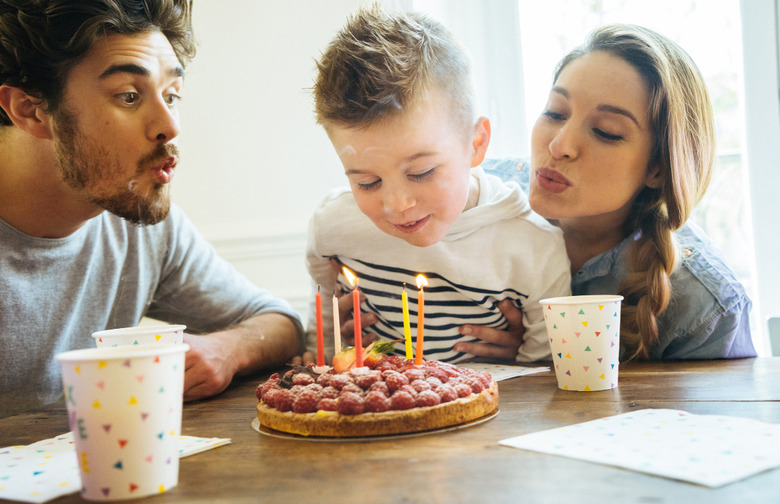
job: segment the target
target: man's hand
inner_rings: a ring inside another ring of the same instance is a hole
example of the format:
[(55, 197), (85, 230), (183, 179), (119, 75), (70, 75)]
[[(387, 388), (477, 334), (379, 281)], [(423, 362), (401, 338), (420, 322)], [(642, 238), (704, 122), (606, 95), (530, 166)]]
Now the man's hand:
[(208, 397), (219, 393), (226, 389), (235, 375), (244, 375), (263, 369), (277, 367), (287, 362), (297, 351), (299, 343), (296, 327), (290, 319), (283, 315), (274, 313), (268, 313), (255, 316), (230, 329), (205, 335), (184, 334), (184, 342), (191, 346), (185, 358), (184, 401)]
[(499, 302), (498, 307), (507, 319), (509, 324), (506, 329), (500, 330), (484, 326), (468, 324), (460, 327), (460, 334), (480, 338), (484, 342), (458, 342), (454, 347), (455, 351), (468, 353), (476, 356), (512, 360), (516, 358), (520, 346), (523, 342), (525, 329), (522, 323), (522, 313), (509, 299)]

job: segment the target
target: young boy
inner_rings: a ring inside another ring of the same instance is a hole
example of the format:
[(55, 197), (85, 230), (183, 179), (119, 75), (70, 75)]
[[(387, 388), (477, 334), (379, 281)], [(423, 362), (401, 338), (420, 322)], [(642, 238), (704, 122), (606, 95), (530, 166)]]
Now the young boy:
[[(510, 349), (510, 356), (525, 362), (547, 359), (551, 356), (539, 299), (570, 294), (569, 263), (560, 231), (532, 212), (525, 195), (516, 184), (507, 184), (479, 169), (491, 138), (488, 118), (476, 117), (470, 63), (464, 51), (442, 25), (418, 13), (389, 14), (378, 7), (359, 10), (336, 37), (318, 62), (319, 73), (314, 88), (316, 113), (343, 164), (351, 188), (333, 191), (315, 212), (310, 224), (306, 267), (327, 301), (335, 290), (346, 294), (353, 289), (335, 264), (347, 266), (359, 279), (360, 292), (365, 296), (361, 311), (373, 314), (363, 326), (366, 337), (390, 340), (404, 339), (401, 296), (404, 287), (408, 292), (412, 342), (416, 336), (418, 273), (427, 276), (424, 309), (424, 358), (453, 362), (497, 352), (477, 352), (465, 327), (486, 326), (505, 331), (509, 325), (498, 304), (506, 299), (522, 310), (525, 333)], [(326, 354), (333, 354), (332, 302), (323, 302)], [(315, 322), (312, 316), (309, 326), (308, 349), (315, 349)], [(398, 344), (395, 351), (404, 356), (404, 345)]]

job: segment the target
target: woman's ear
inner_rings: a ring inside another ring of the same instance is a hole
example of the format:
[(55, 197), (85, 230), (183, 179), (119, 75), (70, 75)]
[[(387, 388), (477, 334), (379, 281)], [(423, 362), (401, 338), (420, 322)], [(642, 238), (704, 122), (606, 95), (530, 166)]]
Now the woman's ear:
[(481, 164), (485, 157), (489, 143), (491, 134), (491, 128), (489, 120), (485, 117), (480, 117), (477, 121), (474, 130), (474, 135), (472, 140), (473, 146), (473, 152), (471, 166), (475, 167)]
[(650, 188), (655, 189), (662, 187), (663, 183), (663, 179), (661, 167), (657, 163), (649, 167), (645, 182), (645, 185)]
[(0, 105), (15, 126), (37, 138), (45, 139), (52, 138), (52, 132), (50, 126), (50, 116), (44, 109), (41, 101), (32, 97), (22, 90), (18, 88), (6, 85), (0, 85)]

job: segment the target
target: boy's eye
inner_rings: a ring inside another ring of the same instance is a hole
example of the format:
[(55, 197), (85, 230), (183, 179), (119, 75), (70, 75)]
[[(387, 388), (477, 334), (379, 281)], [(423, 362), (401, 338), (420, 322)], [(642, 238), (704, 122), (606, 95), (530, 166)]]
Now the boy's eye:
[(414, 180), (419, 181), (424, 179), (430, 176), (434, 173), (436, 169), (432, 168), (420, 174), (411, 174), (408, 176)]
[(370, 183), (356, 183), (357, 186), (362, 190), (371, 190), (379, 187), (380, 182), (381, 184), (381, 179), (378, 179)]

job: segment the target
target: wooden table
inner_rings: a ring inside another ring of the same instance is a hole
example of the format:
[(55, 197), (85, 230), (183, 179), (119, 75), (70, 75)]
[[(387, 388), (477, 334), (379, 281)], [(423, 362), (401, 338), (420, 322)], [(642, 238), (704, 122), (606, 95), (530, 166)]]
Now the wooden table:
[[(672, 408), (700, 414), (722, 414), (780, 423), (780, 357), (729, 361), (622, 364), (618, 389), (598, 392), (570, 392), (558, 390), (553, 372), (515, 378), (500, 382), (500, 412), (494, 419), (473, 427), (417, 437), (376, 441), (329, 442), (276, 438), (257, 433), (250, 425), (255, 413), (254, 389), (261, 377), (239, 381), (217, 398), (185, 404), (182, 430), (184, 435), (233, 438), (231, 444), (181, 460), (179, 485), (166, 494), (149, 498), (161, 504), (177, 502), (358, 503), (611, 503), (759, 503), (780, 502), (780, 468), (716, 489), (598, 464), (500, 446), (498, 440), (645, 408)], [(41, 412), (24, 414), (0, 420), (0, 446), (27, 444), (69, 431), (64, 406), (56, 405)], [(77, 493), (54, 502), (82, 502)]]

